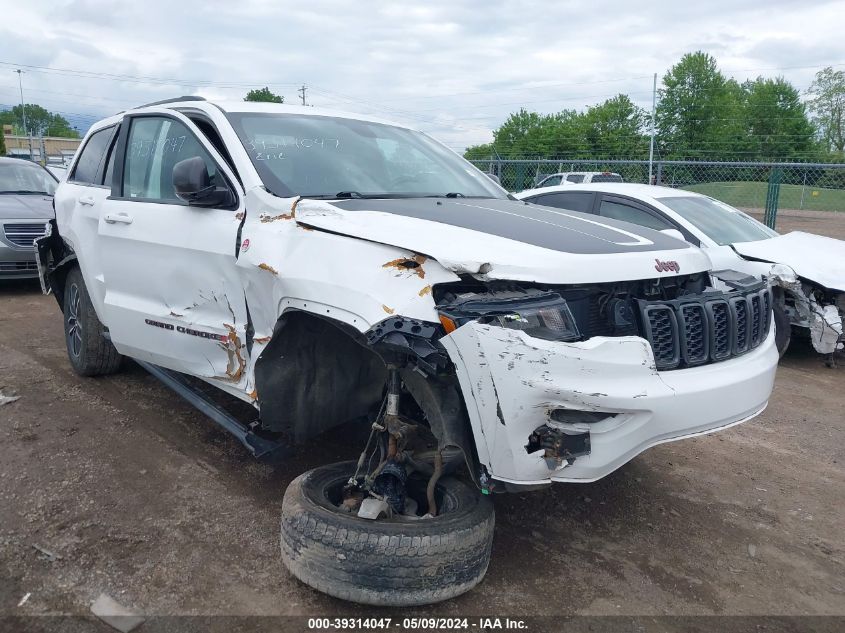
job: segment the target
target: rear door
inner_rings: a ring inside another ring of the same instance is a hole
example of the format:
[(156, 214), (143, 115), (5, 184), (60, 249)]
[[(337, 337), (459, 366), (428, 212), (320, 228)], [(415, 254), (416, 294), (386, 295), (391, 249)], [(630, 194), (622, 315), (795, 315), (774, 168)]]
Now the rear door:
[[(122, 354), (221, 383), (223, 387), (236, 393), (245, 382), (247, 318), (244, 291), (235, 267), (239, 228), (243, 214), (243, 192), (226, 163), (202, 132), (186, 117), (169, 109), (154, 113), (126, 116), (118, 139), (111, 196), (104, 203), (98, 224), (98, 240), (103, 261), (105, 289), (104, 314), (114, 344)], [(171, 174), (177, 162), (199, 156), (205, 164), (214, 185), (230, 187), (238, 201), (229, 208), (208, 208), (189, 205), (176, 197)]]
[(88, 291), (98, 315), (102, 318), (102, 303), (104, 294), (102, 261), (97, 243), (97, 228), (103, 204), (110, 193), (110, 176), (108, 166), (120, 125), (111, 125), (95, 132), (87, 139), (66, 181), (59, 186), (54, 201), (59, 232), (71, 245), (78, 256), (78, 260)]

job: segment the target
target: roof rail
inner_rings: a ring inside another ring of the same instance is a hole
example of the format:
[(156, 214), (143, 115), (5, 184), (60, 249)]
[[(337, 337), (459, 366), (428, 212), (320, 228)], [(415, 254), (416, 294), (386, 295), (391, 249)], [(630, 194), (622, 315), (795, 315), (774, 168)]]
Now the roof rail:
[(190, 101), (206, 101), (205, 97), (197, 96), (180, 96), (182, 97), (177, 97), (153, 102), (144, 104), (136, 107), (138, 108), (149, 107), (153, 106), (166, 104), (170, 103)]

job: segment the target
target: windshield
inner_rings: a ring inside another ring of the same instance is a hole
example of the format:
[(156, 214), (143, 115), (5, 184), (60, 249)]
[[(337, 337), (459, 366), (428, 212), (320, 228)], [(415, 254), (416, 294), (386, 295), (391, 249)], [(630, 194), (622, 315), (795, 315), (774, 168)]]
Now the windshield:
[(718, 245), (725, 245), (735, 243), (757, 241), (777, 237), (777, 233), (741, 211), (719, 201), (707, 197), (691, 196), (689, 197), (671, 197), (657, 198), (660, 202), (674, 211), (695, 226)]
[(0, 162), (0, 194), (40, 194), (53, 195), (57, 185), (57, 180), (48, 172), (37, 164), (17, 160), (13, 162)]
[(279, 197), (394, 197), (453, 196), (506, 198), (507, 194), (488, 177), (444, 146), (422, 133), (393, 126), (343, 118), (291, 114), (235, 113), (228, 116), (267, 189)]

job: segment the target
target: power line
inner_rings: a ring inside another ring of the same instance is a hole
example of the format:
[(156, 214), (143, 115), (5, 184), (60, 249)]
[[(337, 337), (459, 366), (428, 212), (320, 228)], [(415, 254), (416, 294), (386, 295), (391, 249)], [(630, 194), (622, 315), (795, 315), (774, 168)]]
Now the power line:
[[(169, 78), (128, 75), (63, 68), (22, 64), (14, 62), (0, 61), (0, 65), (9, 66), (18, 66), (34, 72), (53, 74), (64, 74), (79, 77), (117, 81), (142, 83), (177, 84), (210, 87), (253, 87), (259, 83), (264, 83), (266, 80), (249, 82), (219, 81), (197, 79)], [(299, 84), (284, 82), (274, 82), (270, 85), (279, 86), (293, 86)]]

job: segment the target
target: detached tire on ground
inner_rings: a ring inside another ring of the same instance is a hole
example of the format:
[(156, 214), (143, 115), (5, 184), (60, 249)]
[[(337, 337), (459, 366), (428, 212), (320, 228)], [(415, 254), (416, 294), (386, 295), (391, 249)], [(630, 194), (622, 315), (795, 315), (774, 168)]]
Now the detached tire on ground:
[[(435, 517), (426, 519), (401, 517), (371, 521), (340, 511), (337, 507), (343, 486), (355, 470), (355, 462), (344, 462), (316, 468), (297, 477), (287, 488), (283, 503), (281, 527), (281, 545), (282, 559), (289, 571), (301, 581), (331, 596), (358, 603), (391, 606), (406, 606), (428, 604), (452, 598), (471, 589), (481, 581), (487, 570), (492, 546), (494, 513), (491, 501), (476, 489), (456, 478), (444, 476), (438, 484), (435, 497), (442, 512)], [(425, 508), (425, 479), (412, 477), (408, 481), (409, 497), (422, 497), (420, 507)]]
[(95, 312), (80, 270), (77, 266), (68, 273), (65, 283), (63, 300), (64, 330), (68, 356), (75, 373), (84, 376), (95, 376), (115, 373), (120, 367), (122, 358), (106, 335), (106, 329), (100, 321)]

